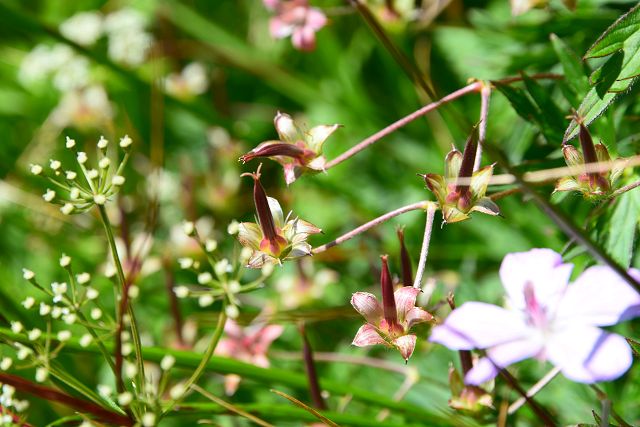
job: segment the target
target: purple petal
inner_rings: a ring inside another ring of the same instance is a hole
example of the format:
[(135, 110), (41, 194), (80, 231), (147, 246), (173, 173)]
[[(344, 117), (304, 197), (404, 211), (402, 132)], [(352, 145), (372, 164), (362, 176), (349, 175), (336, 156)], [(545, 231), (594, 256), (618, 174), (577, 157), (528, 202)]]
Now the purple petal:
[[(640, 315), (640, 296), (629, 284), (610, 268), (605, 266), (595, 266), (585, 270), (575, 282), (569, 286), (563, 298), (559, 304), (556, 315), (556, 322), (573, 322), (586, 325), (603, 326), (611, 325)], [(632, 275), (638, 273), (631, 271)]]
[(415, 307), (408, 312), (405, 320), (406, 324), (406, 329), (409, 330), (415, 325), (419, 323), (427, 322), (433, 320), (433, 316), (429, 313), (421, 308)]
[(573, 266), (572, 264), (563, 264), (561, 256), (550, 249), (535, 249), (525, 252), (508, 254), (504, 259), (500, 268), (500, 275), (502, 283), (508, 295), (510, 304), (517, 309), (524, 310), (525, 306), (524, 290), (527, 283), (532, 284), (536, 300), (544, 307), (553, 308), (566, 289)]
[(365, 319), (368, 323), (375, 324), (379, 323), (383, 316), (382, 309), (376, 297), (372, 294), (365, 292), (357, 292), (352, 295), (351, 303), (355, 310), (359, 312)]
[(498, 368), (504, 368), (512, 364), (525, 359), (536, 356), (541, 353), (544, 347), (542, 334), (534, 334), (525, 339), (514, 341), (496, 346), (491, 348), (487, 351), (487, 356), (479, 360), (477, 364), (469, 371), (465, 377), (465, 383), (472, 385), (479, 385), (494, 378), (498, 372)]
[(361, 326), (353, 340), (352, 345), (360, 347), (375, 345), (380, 344), (388, 346), (387, 342), (380, 336), (373, 325), (367, 323), (367, 324)]
[(404, 286), (394, 292), (394, 296), (397, 312), (398, 322), (403, 323), (405, 319), (408, 312), (413, 308), (414, 308), (417, 296), (420, 292), (420, 289), (409, 286)]
[(407, 361), (411, 356), (415, 348), (417, 336), (415, 335), (407, 335), (396, 338), (393, 343), (400, 352), (403, 358)]
[(619, 377), (630, 368), (632, 361), (631, 349), (623, 337), (616, 334), (609, 333), (593, 326), (574, 326), (552, 334), (547, 345), (547, 357), (552, 363), (560, 368), (564, 376), (576, 382), (591, 383), (601, 381), (609, 381)]
[(477, 302), (467, 302), (452, 312), (442, 325), (434, 327), (429, 341), (440, 343), (453, 350), (470, 350), (476, 348), (482, 349), (528, 337), (536, 331), (526, 324), (520, 313), (489, 304)]

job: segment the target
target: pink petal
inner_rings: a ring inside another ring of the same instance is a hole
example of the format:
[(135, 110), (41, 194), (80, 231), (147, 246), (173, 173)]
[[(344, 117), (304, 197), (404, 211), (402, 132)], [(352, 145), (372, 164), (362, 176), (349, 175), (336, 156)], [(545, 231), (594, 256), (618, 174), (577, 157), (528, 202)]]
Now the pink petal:
[(394, 292), (394, 297), (396, 305), (398, 320), (400, 323), (404, 323), (407, 313), (413, 308), (414, 308), (417, 296), (420, 292), (420, 289), (409, 286), (405, 286), (400, 288)]
[(564, 376), (576, 382), (591, 383), (601, 381), (609, 381), (619, 377), (630, 368), (632, 361), (631, 350), (625, 339), (616, 334), (609, 333), (592, 326), (574, 326), (552, 334), (547, 345), (547, 356), (552, 363), (560, 368)]
[(281, 0), (263, 0), (263, 3), (267, 9), (271, 10), (275, 10), (280, 4)]
[(471, 385), (479, 385), (492, 379), (498, 374), (500, 368), (504, 368), (512, 364), (525, 359), (536, 356), (541, 353), (544, 348), (542, 334), (534, 334), (524, 339), (518, 340), (503, 344), (490, 348), (487, 352), (487, 356), (479, 360), (474, 367), (469, 371), (465, 377), (465, 383)]
[(309, 8), (306, 18), (306, 26), (310, 27), (313, 31), (317, 31), (324, 27), (327, 23), (327, 19), (323, 12), (319, 9), (315, 8)]
[(361, 326), (353, 340), (352, 345), (360, 347), (375, 345), (380, 344), (388, 346), (388, 344), (378, 333), (373, 325), (367, 323), (367, 324)]
[(443, 324), (435, 327), (431, 333), (430, 341), (439, 343), (455, 350), (470, 350), (476, 348), (482, 349), (517, 340), (530, 336), (533, 330), (526, 324), (524, 318), (517, 312), (504, 309), (494, 305), (477, 302), (467, 302), (455, 310), (448, 316)]
[(291, 163), (283, 165), (285, 180), (287, 186), (295, 182), (299, 174), (295, 172), (297, 172), (295, 165)]
[(513, 307), (521, 310), (525, 308), (524, 290), (527, 283), (531, 283), (538, 303), (544, 307), (553, 308), (565, 290), (568, 284), (573, 264), (563, 264), (561, 256), (557, 253), (549, 249), (535, 249), (525, 252), (508, 254), (504, 259), (500, 268), (500, 275), (502, 283), (509, 297), (509, 302)]
[(255, 353), (260, 354), (265, 354), (268, 348), (274, 340), (281, 336), (284, 330), (283, 326), (279, 325), (269, 325), (260, 329), (251, 339), (255, 343), (253, 347)]
[(230, 396), (234, 394), (239, 386), (240, 380), (241, 382), (241, 377), (237, 375), (233, 374), (227, 374), (229, 375), (225, 375), (224, 384), (225, 391), (226, 395)]
[(365, 292), (355, 292), (351, 299), (351, 303), (355, 310), (359, 312), (366, 320), (369, 323), (377, 325), (382, 318), (383, 314), (382, 309), (376, 297), (372, 294)]
[[(556, 314), (556, 322), (573, 322), (586, 325), (603, 326), (612, 325), (640, 314), (640, 296), (629, 284), (610, 268), (605, 266), (596, 266), (586, 269), (575, 282), (569, 286), (563, 298), (560, 302)], [(638, 273), (632, 271), (633, 275)]]
[(264, 368), (268, 368), (270, 367), (270, 363), (267, 357), (263, 354), (257, 354), (252, 357), (252, 363), (256, 366)]
[(411, 329), (414, 325), (421, 323), (430, 321), (434, 318), (431, 314), (419, 307), (414, 307), (408, 312), (405, 320), (406, 324), (406, 328), (407, 330)]
[(302, 27), (294, 28), (292, 35), (292, 43), (295, 48), (299, 50), (306, 51), (311, 51), (315, 49), (315, 31), (313, 28), (306, 26)]
[(284, 38), (290, 36), (293, 32), (295, 27), (293, 25), (286, 23), (278, 17), (272, 17), (269, 22), (269, 27), (270, 33), (273, 38), (278, 39)]
[(403, 358), (407, 361), (411, 356), (415, 348), (417, 336), (415, 335), (407, 335), (396, 338), (393, 343), (400, 352)]

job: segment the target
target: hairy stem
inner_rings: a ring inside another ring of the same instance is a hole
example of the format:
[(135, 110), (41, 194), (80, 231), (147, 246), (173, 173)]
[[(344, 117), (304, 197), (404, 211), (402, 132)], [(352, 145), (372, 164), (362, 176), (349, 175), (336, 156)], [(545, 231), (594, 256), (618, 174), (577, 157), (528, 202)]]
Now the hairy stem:
[(431, 103), (402, 118), (391, 124), (367, 138), (337, 157), (329, 161), (325, 165), (325, 170), (329, 169), (346, 160), (388, 135), (411, 122), (419, 118), (445, 104), (470, 93), (478, 92), (483, 88), (482, 83), (478, 82), (474, 82), (444, 97), (437, 101)]
[(317, 254), (325, 251), (330, 248), (349, 240), (358, 235), (392, 218), (413, 210), (426, 209), (432, 204), (432, 202), (426, 201), (419, 202), (404, 206), (393, 211), (387, 213), (364, 224), (328, 243), (313, 249), (311, 253)]
[(431, 235), (433, 229), (434, 215), (437, 208), (435, 204), (431, 203), (427, 208), (425, 228), (420, 256), (415, 278), (413, 285), (416, 288), (421, 288), (424, 273), (426, 265), (426, 262), (429, 250)]

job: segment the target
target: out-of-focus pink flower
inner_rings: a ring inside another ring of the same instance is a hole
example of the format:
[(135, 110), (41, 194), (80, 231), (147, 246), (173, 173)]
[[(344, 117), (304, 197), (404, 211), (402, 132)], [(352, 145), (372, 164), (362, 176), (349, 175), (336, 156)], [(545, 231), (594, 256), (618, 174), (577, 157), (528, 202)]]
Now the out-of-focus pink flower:
[[(225, 332), (226, 336), (218, 343), (216, 350), (216, 354), (223, 356), (232, 358), (264, 368), (268, 368), (270, 365), (267, 355), (267, 351), (272, 342), (282, 334), (284, 328), (280, 325), (254, 325), (242, 328), (234, 320), (227, 320), (225, 327)], [(241, 379), (238, 375), (230, 374), (225, 377), (225, 392), (229, 395), (234, 394), (237, 389)]]
[(416, 335), (409, 333), (410, 329), (416, 324), (432, 320), (433, 316), (426, 311), (415, 306), (417, 296), (421, 291), (417, 288), (407, 286), (400, 288), (394, 292), (387, 262), (387, 256), (382, 256), (381, 286), (382, 290), (382, 307), (374, 295), (366, 292), (357, 292), (353, 294), (351, 301), (352, 306), (365, 318), (366, 322), (357, 332), (352, 344), (360, 347), (380, 344), (398, 349), (405, 361), (411, 357), (416, 345)]
[[(509, 254), (504, 258), (500, 271), (501, 280), (507, 294), (508, 309), (480, 302), (467, 302), (452, 312), (443, 324), (434, 328), (430, 340), (456, 350), (486, 349), (486, 355), (466, 374), (465, 382), (476, 386), (495, 377), (499, 369), (524, 359), (532, 357), (549, 361), (561, 369), (562, 374), (573, 381), (586, 383), (613, 380), (628, 370), (632, 361), (631, 349), (623, 337), (602, 330), (597, 326), (609, 326), (640, 314), (640, 295), (609, 267), (595, 266), (584, 271), (572, 285), (568, 284), (573, 265), (563, 263), (560, 255), (549, 249), (534, 249), (528, 252)], [(631, 269), (629, 274), (640, 279), (640, 271)]]
[(263, 0), (266, 7), (275, 12), (275, 16), (270, 19), (270, 32), (272, 36), (277, 39), (283, 38), (291, 36), (293, 46), (298, 50), (307, 51), (311, 51), (315, 49), (316, 44), (315, 33), (327, 24), (327, 18), (320, 9), (311, 7), (306, 0)]

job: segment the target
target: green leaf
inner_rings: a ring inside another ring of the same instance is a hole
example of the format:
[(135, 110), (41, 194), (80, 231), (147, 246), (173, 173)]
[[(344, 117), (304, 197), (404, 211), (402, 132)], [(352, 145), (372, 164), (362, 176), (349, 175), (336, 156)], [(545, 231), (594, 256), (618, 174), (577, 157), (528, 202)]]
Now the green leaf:
[(564, 117), (565, 115), (551, 97), (549, 89), (544, 87), (524, 73), (521, 73), (525, 86), (530, 96), (537, 105), (539, 110), (544, 113), (540, 115), (545, 136), (549, 136), (556, 140), (560, 139), (563, 131), (565, 122)]
[(563, 68), (566, 80), (577, 93), (587, 93), (590, 87), (587, 77), (586, 78), (588, 70), (586, 66), (569, 46), (564, 41), (554, 34), (551, 34), (550, 38), (555, 52), (558, 57)]
[[(619, 93), (627, 91), (633, 84), (640, 73), (640, 4), (633, 8), (609, 27), (587, 52), (585, 58), (601, 57), (614, 54), (606, 63), (592, 74), (591, 81), (595, 84), (585, 97), (577, 111), (578, 115), (583, 119), (585, 126), (589, 124), (604, 112), (615, 99)], [(563, 140), (566, 142), (577, 135), (579, 127), (576, 121), (572, 120), (565, 133)]]
[(606, 249), (612, 258), (625, 268), (629, 268), (633, 253), (635, 237), (637, 232), (640, 208), (640, 193), (637, 191), (628, 191), (619, 197), (619, 199), (615, 207), (610, 222), (609, 220), (610, 227), (606, 244)]

